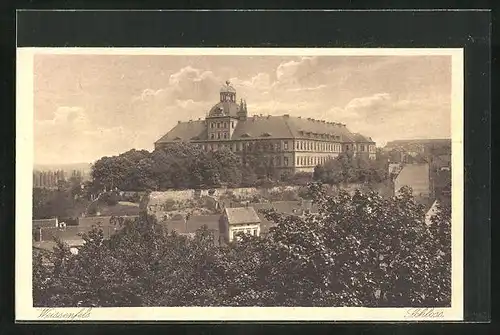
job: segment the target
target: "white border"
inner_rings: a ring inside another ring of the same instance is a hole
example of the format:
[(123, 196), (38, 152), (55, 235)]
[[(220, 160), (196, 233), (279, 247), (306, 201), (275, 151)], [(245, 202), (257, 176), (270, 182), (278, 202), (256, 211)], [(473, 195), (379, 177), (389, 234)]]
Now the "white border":
[[(463, 156), (463, 100), (464, 86), (463, 49), (399, 49), (395, 48), (363, 49), (344, 48), (340, 49), (326, 48), (17, 48), (17, 93), (16, 144), (16, 247), (15, 301), (16, 321), (39, 321), (40, 309), (33, 308), (32, 289), (32, 247), (31, 223), (32, 217), (31, 198), (32, 194), (33, 140), (33, 54), (85, 54), (120, 55), (200, 55), (291, 56), (402, 56), (447, 55), (452, 57), (452, 219), (452, 308), (434, 308), (434, 313), (442, 313), (444, 317), (411, 316), (409, 308), (313, 308), (295, 307), (291, 308), (273, 307), (217, 307), (99, 308), (93, 309), (86, 320), (105, 321), (111, 320), (136, 321), (206, 321), (210, 320), (245, 321), (253, 320), (270, 321), (424, 321), (458, 321), (463, 319)], [(57, 308), (57, 312), (78, 312), (80, 308)], [(45, 318), (42, 320), (68, 321), (68, 319)]]

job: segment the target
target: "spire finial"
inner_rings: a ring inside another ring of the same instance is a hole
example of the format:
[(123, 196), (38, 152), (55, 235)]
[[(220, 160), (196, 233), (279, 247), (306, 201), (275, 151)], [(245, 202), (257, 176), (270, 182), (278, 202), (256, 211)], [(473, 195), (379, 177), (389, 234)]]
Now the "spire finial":
[(228, 80), (227, 79), (225, 83), (227, 83), (225, 84), (229, 86), (230, 85), (230, 81)]

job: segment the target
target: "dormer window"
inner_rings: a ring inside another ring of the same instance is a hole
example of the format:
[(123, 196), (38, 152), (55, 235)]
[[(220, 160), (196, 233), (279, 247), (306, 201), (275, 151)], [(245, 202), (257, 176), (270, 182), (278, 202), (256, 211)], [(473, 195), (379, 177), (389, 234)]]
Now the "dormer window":
[(270, 133), (266, 132), (265, 132), (260, 136), (265, 137), (269, 137), (272, 135)]
[(251, 136), (247, 133), (245, 133), (240, 136), (242, 138), (247, 138)]

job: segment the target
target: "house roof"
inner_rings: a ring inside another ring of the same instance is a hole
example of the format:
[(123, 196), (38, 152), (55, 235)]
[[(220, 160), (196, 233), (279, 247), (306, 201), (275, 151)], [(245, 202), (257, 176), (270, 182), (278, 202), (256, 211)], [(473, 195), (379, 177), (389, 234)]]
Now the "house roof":
[(256, 223), (260, 223), (261, 221), (257, 213), (253, 207), (239, 207), (237, 208), (225, 208), (225, 214), (228, 219), (228, 224), (235, 224)]
[[(374, 143), (372, 140), (360, 134), (354, 134), (343, 124), (308, 118), (295, 117), (287, 115), (277, 116), (270, 115), (266, 116), (248, 116), (246, 120), (242, 120), (238, 121), (233, 133), (231, 139), (242, 139), (246, 138), (253, 139), (265, 138), (270, 139), (296, 138), (301, 139), (332, 140), (336, 140), (340, 142), (351, 142)], [(191, 121), (187, 122), (181, 122), (155, 143), (167, 143), (179, 141), (185, 141), (208, 140), (208, 135), (205, 121)], [(227, 114), (235, 117), (240, 107), (235, 102), (222, 102), (215, 105), (212, 109), (222, 107)]]
[(401, 187), (404, 186), (409, 186), (414, 189), (423, 187), (428, 189), (429, 185), (429, 168), (428, 164), (409, 164), (405, 165), (396, 178), (395, 183)]
[(166, 227), (168, 231), (174, 230), (180, 234), (187, 234), (194, 233), (200, 228), (206, 225), (209, 230), (219, 230), (219, 225), (220, 215), (198, 215), (200, 216), (193, 215), (188, 221), (187, 223), (182, 220), (168, 220), (163, 223)]

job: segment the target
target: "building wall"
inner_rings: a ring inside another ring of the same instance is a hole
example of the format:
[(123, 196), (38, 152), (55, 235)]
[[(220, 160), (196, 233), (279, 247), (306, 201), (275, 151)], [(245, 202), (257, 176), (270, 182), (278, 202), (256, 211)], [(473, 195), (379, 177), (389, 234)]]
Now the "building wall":
[(242, 232), (245, 233), (256, 236), (260, 236), (260, 223), (250, 223), (248, 224), (230, 224), (229, 227), (229, 240), (230, 242), (234, 240), (235, 240), (235, 235)]
[[(207, 118), (206, 120), (208, 139), (211, 140), (229, 140), (232, 136), (237, 125), (238, 120), (234, 118), (226, 117), (214, 117), (212, 118)], [(225, 133), (226, 137), (223, 137)]]

